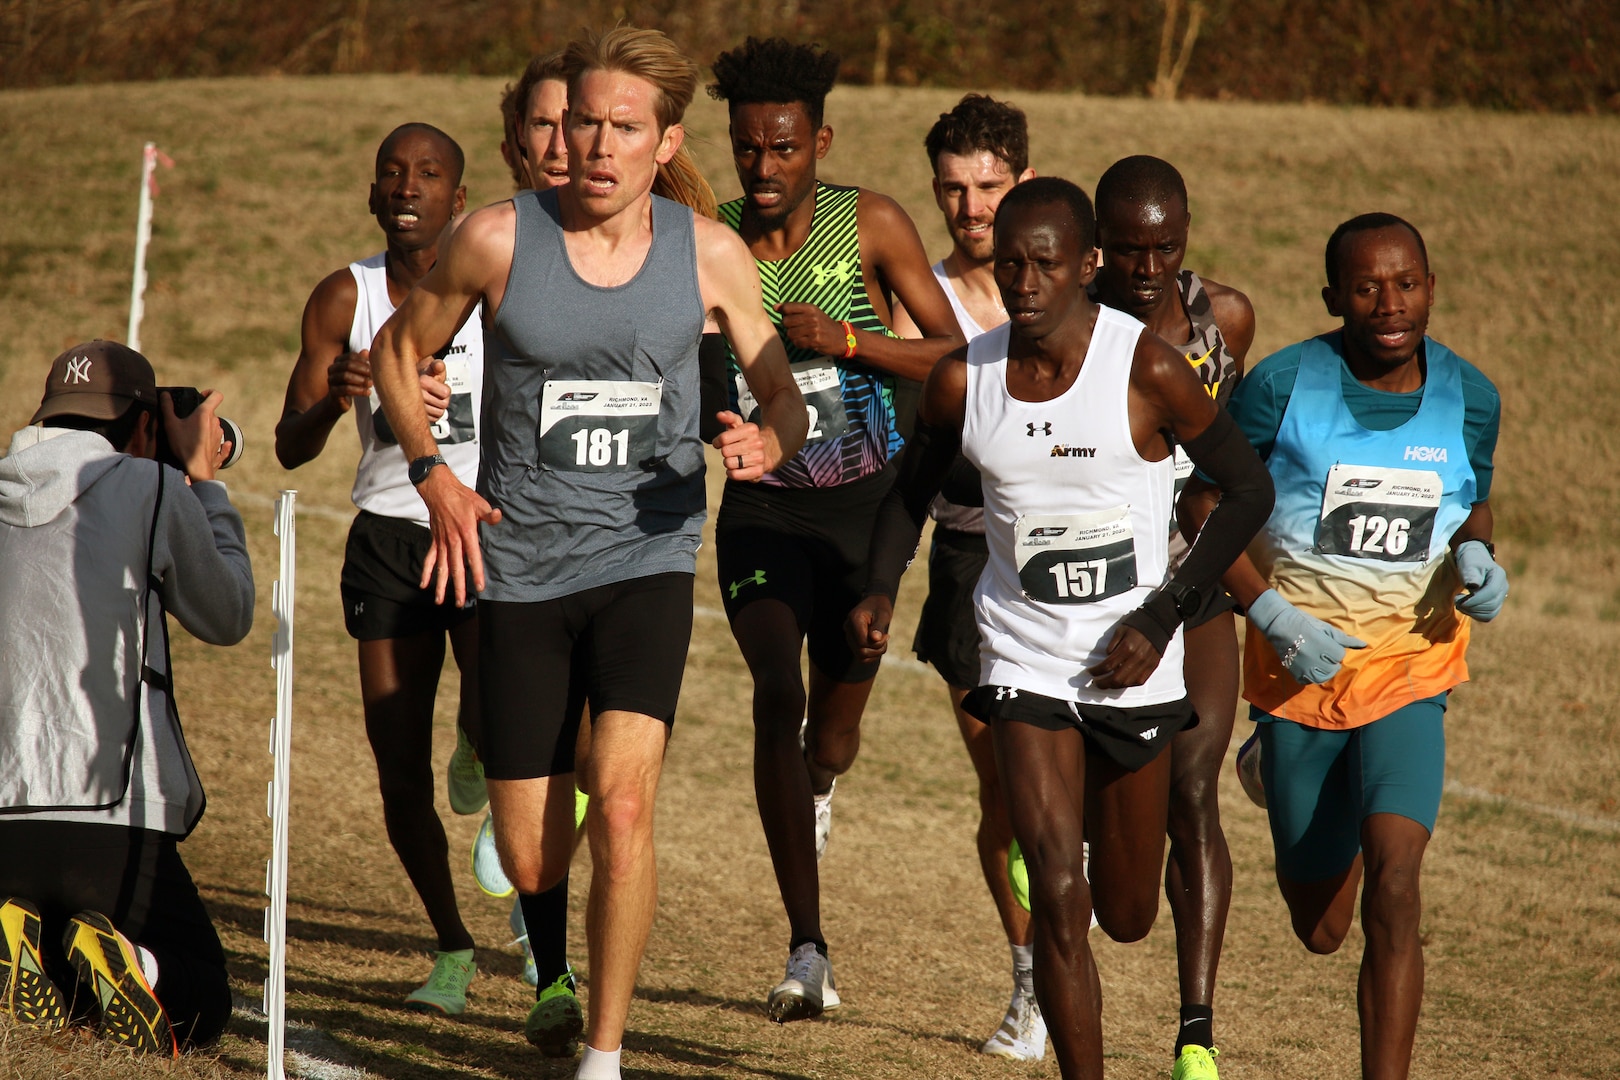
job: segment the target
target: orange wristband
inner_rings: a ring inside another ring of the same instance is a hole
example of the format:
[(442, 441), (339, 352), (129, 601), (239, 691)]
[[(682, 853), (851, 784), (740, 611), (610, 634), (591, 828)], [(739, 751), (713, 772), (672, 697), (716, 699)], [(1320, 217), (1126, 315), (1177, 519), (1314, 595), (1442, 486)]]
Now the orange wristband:
[(841, 322), (845, 335), (845, 341), (846, 347), (843, 359), (850, 359), (856, 356), (856, 340), (853, 326), (849, 321), (845, 320)]

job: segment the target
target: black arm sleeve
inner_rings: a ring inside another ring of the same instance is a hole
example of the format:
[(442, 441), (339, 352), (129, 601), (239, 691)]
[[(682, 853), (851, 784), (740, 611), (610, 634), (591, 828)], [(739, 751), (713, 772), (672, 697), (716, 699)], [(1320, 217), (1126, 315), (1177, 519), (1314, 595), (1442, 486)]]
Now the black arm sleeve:
[[(1170, 584), (1195, 589), (1204, 598), (1217, 587), (1220, 577), (1234, 563), (1270, 516), (1275, 496), (1271, 475), (1236, 423), (1223, 409), (1203, 433), (1183, 445), (1198, 470), (1220, 488), (1221, 498), (1205, 522)], [(1173, 597), (1162, 588), (1123, 621), (1148, 637), (1162, 655), (1180, 620)]]
[(893, 600), (897, 595), (900, 579), (915, 554), (929, 505), (939, 491), (958, 454), (961, 439), (959, 431), (926, 423), (919, 419), (896, 464), (897, 474), (895, 482), (878, 509), (869, 548), (869, 576), (864, 595), (882, 594)]
[(729, 408), (729, 395), (727, 383), (729, 351), (725, 337), (718, 333), (704, 333), (700, 339), (699, 357), (700, 436), (705, 443), (711, 443), (725, 429), (716, 418), (716, 414)]

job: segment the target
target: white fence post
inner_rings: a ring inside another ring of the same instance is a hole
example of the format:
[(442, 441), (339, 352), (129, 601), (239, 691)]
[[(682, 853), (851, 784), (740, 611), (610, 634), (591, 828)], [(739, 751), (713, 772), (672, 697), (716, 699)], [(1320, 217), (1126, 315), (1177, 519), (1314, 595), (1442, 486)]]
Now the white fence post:
[(268, 1018), (268, 1046), (267, 1075), (270, 1080), (284, 1080), (286, 911), (288, 876), (288, 814), (290, 795), (291, 718), (293, 683), (293, 637), (296, 570), (295, 490), (283, 490), (276, 502), (275, 532), (280, 541), (280, 566), (278, 579), (273, 583), (272, 608), (278, 622), (272, 649), (272, 666), (276, 673), (276, 714), (272, 722), (270, 748), (273, 759), (273, 778), (269, 786), (267, 812), (272, 821), (272, 853), (267, 867), (265, 939), (269, 946), (268, 976), (264, 988), (264, 1011)]

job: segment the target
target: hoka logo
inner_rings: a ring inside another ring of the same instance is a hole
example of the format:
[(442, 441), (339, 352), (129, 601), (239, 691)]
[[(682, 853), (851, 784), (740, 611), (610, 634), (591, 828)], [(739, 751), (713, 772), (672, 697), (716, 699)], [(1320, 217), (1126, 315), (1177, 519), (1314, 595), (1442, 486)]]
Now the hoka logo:
[(728, 589), (730, 599), (737, 599), (740, 589), (750, 584), (763, 585), (767, 582), (765, 571), (756, 570), (749, 576), (730, 584)]
[(1405, 450), (1404, 459), (1410, 461), (1436, 462), (1441, 463), (1447, 462), (1447, 451), (1445, 447), (1409, 446)]
[(1052, 447), (1049, 456), (1054, 458), (1067, 457), (1096, 458), (1096, 448), (1092, 447), (1065, 446), (1060, 444)]
[(830, 267), (824, 264), (810, 267), (815, 280), (815, 286), (819, 288), (827, 285), (829, 281), (835, 281), (841, 285), (846, 283), (852, 278), (854, 271), (854, 264), (849, 260), (841, 260)]

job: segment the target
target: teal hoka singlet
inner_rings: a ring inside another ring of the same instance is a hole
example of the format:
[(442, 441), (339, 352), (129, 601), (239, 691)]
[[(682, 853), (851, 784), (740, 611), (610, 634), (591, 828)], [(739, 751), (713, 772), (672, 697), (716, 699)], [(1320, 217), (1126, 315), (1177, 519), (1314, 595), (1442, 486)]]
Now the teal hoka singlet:
[[(782, 338), (810, 414), (810, 429), (803, 450), (763, 479), (764, 484), (785, 487), (833, 487), (854, 481), (879, 471), (904, 443), (895, 423), (893, 396), (895, 376), (852, 359), (826, 356), (794, 345)], [(873, 310), (862, 272), (857, 220), (858, 189), (817, 183), (811, 232), (799, 250), (782, 261), (756, 260), (763, 289), (764, 304), (774, 323), (780, 327), (779, 303), (810, 303), (832, 318), (871, 332), (892, 335)], [(732, 355), (728, 368), (731, 407), (749, 420), (757, 420), (758, 408)], [(744, 200), (738, 199), (719, 206), (721, 220), (740, 230)]]

